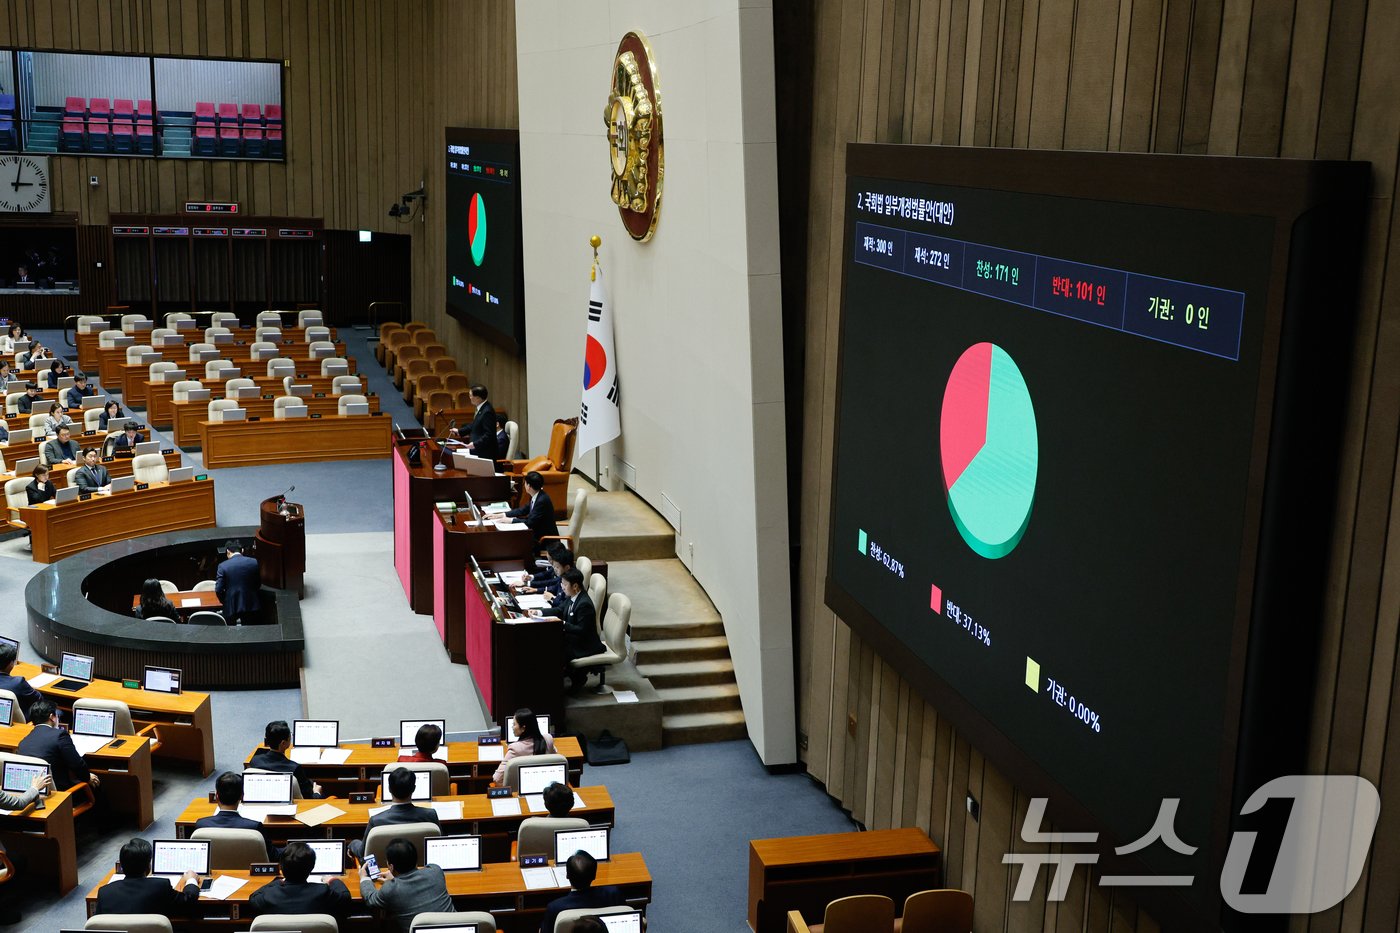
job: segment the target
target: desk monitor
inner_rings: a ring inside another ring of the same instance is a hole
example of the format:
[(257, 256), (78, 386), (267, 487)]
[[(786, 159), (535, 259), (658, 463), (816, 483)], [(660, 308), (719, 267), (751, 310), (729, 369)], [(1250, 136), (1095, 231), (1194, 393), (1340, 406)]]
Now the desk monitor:
[(294, 747), (338, 747), (338, 742), (339, 720), (295, 720), (293, 724), (293, 735), (292, 742)]
[(72, 376), (63, 376), (58, 379), (55, 389), (60, 392), (65, 392), (73, 387), (75, 381)]
[(234, 388), (231, 392), (227, 393), (227, 397), (237, 399), (249, 399), (258, 398), (260, 394), (260, 389), (256, 386), (240, 386)]
[(196, 389), (189, 389), (186, 393), (186, 400), (192, 402), (201, 401), (205, 402), (209, 401), (211, 397), (211, 391), (207, 388), (198, 388)]
[(101, 408), (105, 405), (107, 398), (99, 395), (88, 395), (83, 398), (81, 407), (83, 411), (94, 409)]
[(0, 644), (6, 644), (12, 646), (15, 650), (17, 656), (19, 651), (20, 645), (19, 641), (11, 638), (0, 636)]
[(310, 359), (317, 360), (333, 356), (335, 352), (335, 347), (312, 347)]
[(240, 421), (245, 421), (247, 417), (247, 410), (242, 408), (230, 408), (221, 410), (220, 414), (221, 416), (220, 420), (225, 422)]
[(94, 657), (68, 652), (62, 652), (59, 670), (59, 674), (63, 679), (53, 685), (58, 688), (71, 691), (80, 689), (93, 679)]
[(310, 874), (313, 876), (323, 876), (340, 875), (344, 872), (346, 840), (306, 839), (293, 839), (288, 842), (301, 842), (310, 847), (317, 858)]
[(155, 840), (151, 843), (153, 848), (151, 874), (158, 877), (178, 877), (187, 872), (193, 872), (201, 876), (209, 874), (209, 866), (211, 842), (207, 840), (187, 840)]
[(555, 865), (563, 865), (577, 851), (586, 851), (598, 861), (610, 861), (610, 826), (594, 826), (584, 829), (555, 831)]
[(137, 444), (134, 451), (135, 455), (156, 454), (160, 454), (160, 442), (152, 440), (143, 442)]
[[(414, 933), (479, 933), (479, 927), (477, 923), (469, 922), (465, 923), (459, 922), (451, 922), (443, 924), (418, 924), (413, 927)], [(91, 933), (107, 933), (107, 931), (91, 931)], [(82, 931), (74, 931), (74, 933), (82, 933)]]
[(11, 698), (0, 698), (0, 726), (13, 724), (14, 702)]
[(475, 476), (492, 476), (495, 472), (495, 463), (491, 460), (477, 457), (461, 451), (453, 451), (452, 456), (454, 468)]
[(54, 500), (56, 504), (63, 504), (75, 501), (79, 498), (80, 490), (76, 486), (60, 488), (56, 490)]
[(148, 691), (175, 694), (181, 693), (182, 670), (153, 666), (146, 666), (144, 671), (143, 688)]
[(445, 727), (445, 719), (432, 719), (428, 720), (401, 720), (400, 747), (413, 747), (415, 744), (417, 731), (422, 725), (437, 725), (441, 731), (442, 741), (446, 742), (447, 731)]
[(118, 492), (129, 491), (133, 489), (135, 484), (135, 479), (134, 475), (127, 475), (129, 476), (113, 477), (109, 485), (110, 492)]
[[(537, 723), (541, 732), (552, 736), (551, 723), (549, 714), (545, 713), (538, 713), (536, 716)], [(515, 740), (515, 720), (514, 715), (507, 717), (505, 725), (505, 741), (508, 743)]]
[(173, 329), (178, 330), (193, 330), (196, 322), (192, 319), (185, 318), (187, 319), (176, 319), (173, 323)]
[(362, 384), (357, 376), (353, 382), (346, 382), (339, 385), (339, 390), (336, 394), (362, 394)]
[(28, 350), (30, 346), (30, 341), (26, 339), (24, 340), (15, 340), (13, 346), (13, 352), (17, 355), (22, 353)]
[(309, 408), (304, 404), (302, 405), (289, 405), (281, 409), (281, 414), (283, 419), (291, 419), (304, 418), (308, 417)]
[(331, 377), (349, 374), (349, 368), (347, 363), (341, 362), (336, 362), (323, 365), (323, 375)]
[(370, 407), (368, 402), (352, 402), (345, 405), (343, 413), (347, 416), (366, 416), (370, 414)]
[(269, 773), (245, 770), (242, 774), (243, 780), (243, 802), (250, 804), (266, 804), (283, 805), (292, 803), (294, 798), (292, 782), (294, 778), (293, 773)]
[(159, 352), (148, 352), (140, 354), (139, 358), (136, 362), (142, 365), (149, 365), (163, 360), (163, 354)]
[(128, 421), (134, 423), (135, 420), (124, 416), (116, 418), (109, 418), (107, 429), (108, 435), (119, 434), (123, 432)]
[(199, 349), (192, 358), (192, 361), (206, 363), (217, 359), (220, 352), (216, 349)]
[(179, 368), (170, 370), (166, 370), (158, 374), (161, 378), (161, 382), (172, 383), (187, 379), (187, 370)]
[(172, 484), (189, 480), (193, 478), (194, 472), (194, 467), (179, 467), (169, 471), (168, 482)]
[(289, 362), (275, 363), (270, 365), (268, 376), (278, 378), (284, 378), (295, 374), (295, 367), (293, 363)]
[(177, 334), (166, 334), (160, 336), (160, 345), (169, 346), (180, 345), (184, 343), (184, 338)]
[(73, 710), (72, 731), (74, 735), (102, 736), (110, 739), (116, 735), (115, 710), (109, 710), (79, 707)]
[[(411, 800), (418, 801), (432, 800), (431, 785), (431, 773), (427, 771), (414, 771), (415, 779), (415, 785), (412, 793)], [(394, 769), (393, 767), (387, 767), (381, 776), (381, 800), (385, 802), (392, 800), (392, 795), (389, 789), (389, 779)]]
[(477, 871), (482, 869), (482, 858), (479, 835), (457, 835), (451, 836), (428, 837), (424, 839), (423, 863), (436, 865), (444, 871)]
[(534, 794), (542, 794), (547, 787), (553, 783), (568, 784), (567, 777), (567, 766), (564, 762), (553, 764), (527, 765), (518, 768), (518, 775), (521, 795)]
[(37, 374), (47, 372), (52, 369), (57, 360), (49, 358), (31, 361), (31, 366)]
[(122, 327), (134, 333), (144, 333), (152, 331), (154, 326), (154, 322), (148, 319), (136, 320), (126, 322)]
[(229, 334), (216, 334), (212, 335), (212, 339), (206, 342), (211, 342), (217, 345), (225, 345), (233, 343), (233, 336), (230, 332)]
[(0, 788), (9, 793), (22, 794), (29, 789), (35, 778), (48, 775), (50, 770), (48, 765), (43, 763), (6, 760), (0, 767)]
[[(31, 474), (34, 467), (39, 466), (40, 460), (38, 457), (24, 458), (16, 462), (15, 467), (16, 476), (26, 476)], [(11, 443), (15, 443), (18, 435), (28, 433), (33, 433), (27, 430), (23, 431), (16, 431), (11, 433)]]
[(277, 352), (277, 348), (273, 347), (260, 347), (253, 349), (251, 358), (256, 361), (261, 361), (275, 356)]
[(642, 913), (636, 909), (622, 912), (596, 916), (602, 922), (608, 933), (642, 933)]
[(122, 334), (112, 337), (111, 344), (112, 347), (126, 347), (134, 345), (136, 339), (129, 334)]
[(288, 394), (293, 396), (309, 398), (313, 395), (313, 387), (309, 384), (293, 384), (289, 386)]

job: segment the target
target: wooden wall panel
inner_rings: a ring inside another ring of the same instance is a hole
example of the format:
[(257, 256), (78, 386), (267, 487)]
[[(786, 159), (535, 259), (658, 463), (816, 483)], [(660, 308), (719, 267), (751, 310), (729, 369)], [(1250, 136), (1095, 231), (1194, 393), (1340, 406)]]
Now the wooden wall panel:
[[(1400, 146), (1400, 5), (1352, 0), (833, 0), (815, 5), (806, 285), (803, 413), (798, 608), (800, 746), (808, 771), (869, 827), (922, 825), (944, 849), (947, 884), (976, 891), (976, 931), (1158, 931), (1158, 923), (1124, 894), (1111, 895), (1079, 873), (1064, 902), (1048, 902), (1043, 879), (1029, 903), (1011, 904), (1012, 874), (999, 860), (1005, 852), (1030, 850), (1018, 837), (1029, 799), (824, 606), (832, 434), (843, 215), (844, 147), (847, 141), (1000, 145), (1369, 160), (1374, 178), (1345, 435), (1339, 509), (1309, 741), (1312, 770), (1363, 774), (1382, 791), (1381, 825), (1367, 871), (1352, 896), (1329, 912), (1291, 922), (1295, 931), (1394, 931), (1400, 923), (1400, 668), (1400, 274), (1400, 219), (1393, 196)], [(968, 792), (979, 798), (982, 818), (972, 821), (964, 805)]]

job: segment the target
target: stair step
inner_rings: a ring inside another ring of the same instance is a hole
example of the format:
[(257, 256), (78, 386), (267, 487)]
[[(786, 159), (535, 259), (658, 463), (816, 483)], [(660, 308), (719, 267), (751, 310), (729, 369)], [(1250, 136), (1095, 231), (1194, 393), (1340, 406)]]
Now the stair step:
[(743, 713), (739, 711), (727, 711), (672, 715), (663, 715), (663, 742), (666, 746), (741, 739), (747, 735)]
[(727, 683), (699, 686), (674, 687), (657, 690), (658, 695), (663, 703), (663, 714), (679, 715), (692, 713), (739, 710), (741, 706), (739, 690), (736, 683)]
[(639, 661), (646, 663), (711, 659), (725, 659), (729, 657), (727, 641), (723, 635), (706, 637), (692, 638), (657, 639), (634, 643)]
[(651, 682), (658, 690), (671, 687), (693, 686), (734, 682), (733, 662), (726, 658), (721, 660), (705, 660), (643, 664), (638, 665), (638, 672)]
[(634, 642), (683, 638), (698, 638), (724, 635), (723, 622), (715, 618), (691, 621), (683, 621), (669, 620), (664, 622), (650, 623), (638, 620), (638, 614), (635, 608), (628, 629)]

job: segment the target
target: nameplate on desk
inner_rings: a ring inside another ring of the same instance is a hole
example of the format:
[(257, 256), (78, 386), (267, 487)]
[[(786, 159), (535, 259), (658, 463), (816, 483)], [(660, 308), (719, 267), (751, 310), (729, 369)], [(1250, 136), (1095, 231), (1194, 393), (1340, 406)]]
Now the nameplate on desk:
[(371, 739), (370, 744), (372, 748), (392, 748), (397, 747), (397, 741), (396, 737), (375, 737)]
[(96, 430), (91, 430), (83, 432), (83, 436), (92, 436), (98, 433)]
[(385, 413), (381, 411), (371, 412), (371, 416), (381, 416), (385, 414)]
[(110, 456), (102, 458), (100, 462), (107, 463), (112, 462), (116, 459), (115, 454), (114, 456)]
[[(259, 417), (251, 417), (246, 419), (247, 421), (252, 422), (257, 422), (262, 419)], [(227, 420), (229, 419), (224, 419)]]
[(161, 454), (170, 454), (174, 453), (174, 448), (172, 447), (170, 448), (162, 448), (160, 451)]
[(264, 394), (260, 397), (265, 400), (269, 399), (273, 399), (275, 395), (268, 393), (270, 394)]
[(489, 799), (509, 798), (513, 795), (510, 787), (493, 787), (488, 789), (487, 794)]
[(478, 737), (478, 746), (492, 746), (501, 744), (501, 737), (498, 735), (483, 735)]
[(202, 473), (201, 474), (197, 474), (194, 478), (195, 481), (204, 481), (208, 479), (208, 473)]
[(318, 413), (313, 413), (308, 416), (312, 419), (318, 419), (322, 417), (322, 414)]
[(544, 855), (525, 855), (519, 857), (518, 862), (520, 868), (543, 867), (548, 867), (548, 856)]
[(268, 876), (275, 876), (278, 874), (279, 866), (277, 862), (257, 862), (249, 864), (249, 873), (251, 877)]
[(149, 483), (138, 483), (133, 487), (137, 490), (145, 490), (149, 488)]
[(325, 398), (327, 393), (322, 392), (314, 393), (314, 398)]
[(132, 679), (123, 679), (122, 686), (126, 689), (141, 689), (140, 681)]
[(369, 792), (351, 792), (349, 795), (349, 803), (354, 804), (371, 804), (375, 803), (376, 793), (371, 791)]

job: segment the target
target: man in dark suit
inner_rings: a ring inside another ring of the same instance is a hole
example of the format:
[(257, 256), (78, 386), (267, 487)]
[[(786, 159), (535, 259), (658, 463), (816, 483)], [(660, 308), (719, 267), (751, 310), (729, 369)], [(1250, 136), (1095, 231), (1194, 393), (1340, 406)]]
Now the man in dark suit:
[(124, 879), (103, 885), (98, 891), (96, 909), (97, 914), (160, 914), (168, 917), (191, 912), (198, 902), (200, 891), (200, 877), (192, 872), (187, 872), (178, 880), (178, 890), (165, 879), (149, 877), (153, 850), (152, 843), (137, 836), (121, 847), (119, 858)]
[(62, 463), (77, 464), (79, 445), (71, 439), (71, 428), (65, 425), (58, 428), (55, 438), (46, 442), (44, 448), (46, 463), (51, 464), (57, 464)]
[(352, 840), (350, 847), (351, 854), (357, 859), (362, 858), (370, 831), (379, 826), (426, 822), (441, 826), (435, 809), (416, 806), (411, 802), (416, 783), (416, 772), (404, 767), (397, 767), (389, 774), (388, 785), (393, 802), (389, 808), (370, 817), (363, 840)]
[(135, 447), (145, 439), (138, 429), (137, 425), (132, 421), (128, 420), (121, 435), (117, 436), (114, 446), (114, 451), (123, 451), (134, 454)]
[(569, 681), (571, 690), (581, 687), (587, 680), (587, 674), (570, 668), (568, 663), (576, 659), (602, 653), (604, 647), (598, 634), (596, 610), (584, 589), (583, 574), (576, 567), (565, 572), (562, 577), (564, 601), (560, 606), (559, 614), (563, 622), (563, 629), (565, 652), (564, 662), (565, 676)]
[(51, 701), (41, 698), (30, 706), (28, 720), (34, 727), (18, 744), (16, 753), (44, 760), (50, 767), (55, 787), (64, 791), (80, 783), (87, 782), (96, 789), (100, 784), (99, 776), (91, 774), (83, 758), (78, 752), (69, 733), (59, 728), (58, 711)]
[(495, 408), (488, 401), (488, 391), (486, 387), (478, 384), (471, 387), (469, 391), (469, 399), (476, 409), (474, 418), (470, 428), (470, 440), (466, 447), (477, 457), (493, 461), (497, 460), (501, 453), (497, 448)]
[(24, 678), (12, 673), (17, 660), (17, 647), (9, 642), (0, 642), (0, 689), (7, 689), (15, 695), (19, 703), (22, 714), (26, 719), (33, 703), (41, 698), (41, 694)]
[(350, 911), (352, 897), (340, 878), (332, 878), (328, 884), (307, 882), (316, 861), (315, 853), (303, 842), (295, 841), (287, 845), (280, 858), (281, 878), (275, 879), (253, 893), (249, 899), (250, 916), (269, 914), (328, 914), (338, 919), (344, 919)]
[(216, 577), (216, 595), (224, 605), (224, 617), (235, 624), (259, 621), (260, 605), (260, 575), (257, 560), (243, 555), (241, 544), (230, 539), (224, 546), (227, 559), (218, 566)]
[(570, 893), (554, 900), (548, 904), (540, 926), (541, 933), (553, 933), (556, 919), (561, 912), (574, 909), (592, 909), (617, 906), (621, 906), (623, 902), (619, 889), (613, 886), (594, 888), (593, 884), (597, 874), (597, 861), (588, 852), (580, 851), (569, 857), (566, 863), (566, 872), (571, 888)]
[(316, 798), (320, 796), (316, 786), (307, 775), (301, 765), (289, 759), (285, 753), (291, 746), (291, 731), (287, 721), (271, 721), (266, 725), (264, 746), (257, 749), (249, 760), (246, 767), (281, 773), (292, 773), (299, 786), (304, 799)]
[(89, 393), (87, 375), (80, 371), (74, 374), (74, 385), (66, 391), (65, 407), (74, 410), (81, 410), (83, 401)]
[(109, 486), (111, 482), (110, 473), (100, 464), (100, 450), (96, 447), (90, 447), (83, 451), (83, 465), (72, 472), (69, 481), (77, 486), (81, 493), (90, 494), (101, 488)]
[(522, 521), (530, 528), (537, 545), (544, 536), (558, 536), (559, 532), (554, 518), (555, 510), (551, 499), (545, 491), (543, 477), (536, 471), (531, 471), (525, 475), (525, 487), (530, 499), (519, 507), (508, 511), (507, 517)]

